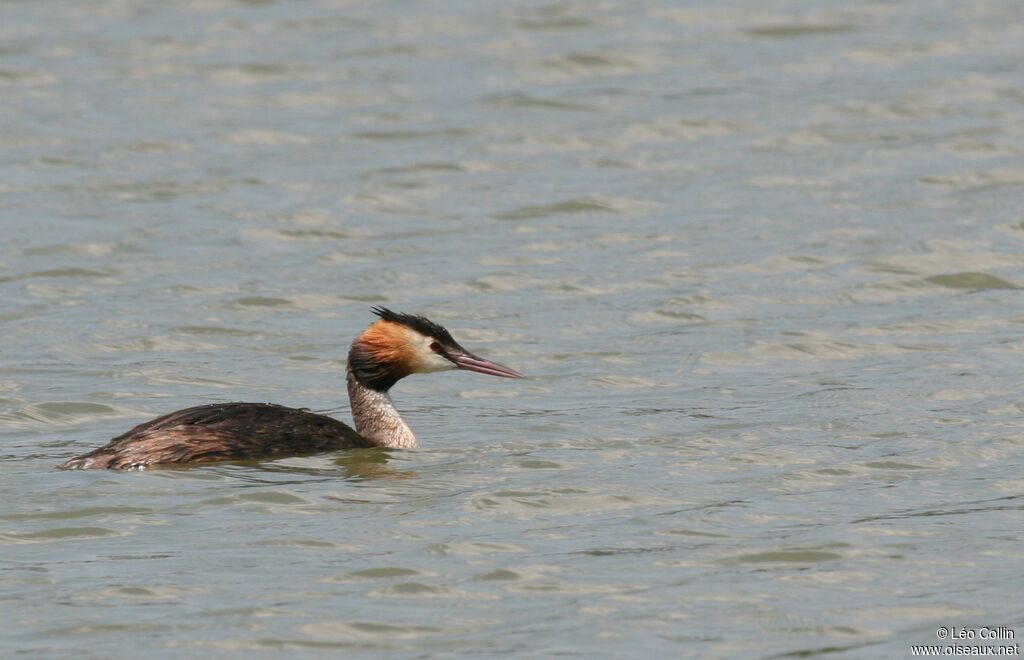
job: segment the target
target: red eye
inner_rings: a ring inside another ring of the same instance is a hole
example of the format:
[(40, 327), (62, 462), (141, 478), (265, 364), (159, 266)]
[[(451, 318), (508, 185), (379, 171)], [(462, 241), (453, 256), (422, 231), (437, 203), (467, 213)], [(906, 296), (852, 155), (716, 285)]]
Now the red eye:
[(437, 353), (441, 353), (442, 351), (442, 346), (437, 342), (435, 341), (430, 344), (430, 348), (433, 352)]

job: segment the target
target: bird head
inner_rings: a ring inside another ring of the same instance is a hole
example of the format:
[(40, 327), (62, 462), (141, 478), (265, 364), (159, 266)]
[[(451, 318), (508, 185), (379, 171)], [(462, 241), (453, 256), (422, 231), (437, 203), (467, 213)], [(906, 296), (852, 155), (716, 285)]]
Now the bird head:
[(356, 378), (371, 389), (386, 391), (402, 378), (415, 373), (427, 373), (457, 369), (510, 378), (523, 378), (521, 374), (509, 368), (476, 356), (461, 346), (444, 327), (421, 316), (398, 313), (382, 307), (372, 309), (379, 319), (353, 341), (349, 356), (349, 367)]

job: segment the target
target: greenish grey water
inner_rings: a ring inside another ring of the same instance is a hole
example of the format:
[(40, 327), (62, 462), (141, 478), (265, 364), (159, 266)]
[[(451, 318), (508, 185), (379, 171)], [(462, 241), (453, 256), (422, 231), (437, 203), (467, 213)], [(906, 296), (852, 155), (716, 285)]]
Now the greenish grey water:
[[(0, 653), (36, 657), (247, 657), (255, 652), (325, 655), (343, 650), (383, 656), (908, 657), (910, 644), (934, 644), (937, 626), (1024, 626), (1021, 611), (1022, 326), (1024, 143), (1024, 9), (1019, 2), (608, 3), (195, 2), (4, 3), (0, 8), (0, 327), (4, 337), (0, 379)], [(409, 453), (362, 452), (131, 474), (56, 471), (53, 466), (156, 414), (205, 401), (266, 400), (348, 416), (342, 374), (348, 341), (368, 323), (374, 303), (431, 315), (471, 348), (532, 376), (523, 382), (452, 373), (403, 381), (394, 394), (424, 447)]]

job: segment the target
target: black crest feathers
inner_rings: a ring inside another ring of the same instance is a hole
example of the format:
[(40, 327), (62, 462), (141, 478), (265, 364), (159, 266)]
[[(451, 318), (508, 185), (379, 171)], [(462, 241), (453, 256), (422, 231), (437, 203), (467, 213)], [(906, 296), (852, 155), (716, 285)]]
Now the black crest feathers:
[(403, 325), (423, 335), (432, 337), (445, 346), (458, 346), (448, 330), (424, 317), (409, 314), (399, 313), (383, 307), (375, 307), (371, 310), (383, 320)]

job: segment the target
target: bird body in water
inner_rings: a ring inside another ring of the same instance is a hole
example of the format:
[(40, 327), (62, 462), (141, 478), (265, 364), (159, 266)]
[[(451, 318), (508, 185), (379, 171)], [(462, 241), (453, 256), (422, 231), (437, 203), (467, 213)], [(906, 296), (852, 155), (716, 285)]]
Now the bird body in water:
[(417, 440), (399, 414), (388, 392), (397, 381), (411, 374), (460, 369), (509, 378), (522, 378), (517, 371), (478, 357), (461, 347), (445, 328), (420, 316), (397, 313), (384, 308), (373, 308), (379, 319), (351, 343), (347, 367), (347, 386), (355, 429), (337, 420), (305, 410), (265, 403), (216, 403), (183, 409), (140, 424), (102, 447), (64, 462), (63, 468), (143, 469), (149, 466), (304, 455), (335, 450), (375, 447), (405, 449), (417, 447)]

